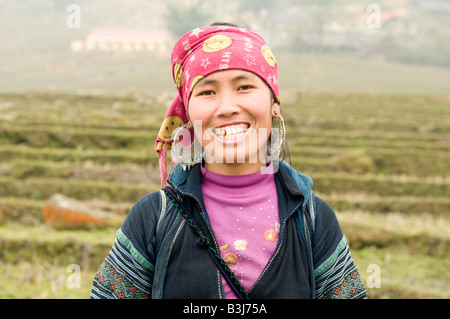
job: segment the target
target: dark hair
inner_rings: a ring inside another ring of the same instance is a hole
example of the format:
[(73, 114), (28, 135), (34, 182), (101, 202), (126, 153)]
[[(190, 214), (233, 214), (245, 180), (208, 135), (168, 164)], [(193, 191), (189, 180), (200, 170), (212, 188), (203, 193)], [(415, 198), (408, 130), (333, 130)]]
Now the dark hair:
[(227, 22), (215, 22), (210, 25), (211, 26), (229, 26), (233, 27), (244, 28), (250, 30), (250, 28), (247, 24), (243, 23), (238, 24)]
[(224, 22), (215, 22), (209, 25), (212, 26), (225, 26), (240, 27), (237, 25), (232, 23)]

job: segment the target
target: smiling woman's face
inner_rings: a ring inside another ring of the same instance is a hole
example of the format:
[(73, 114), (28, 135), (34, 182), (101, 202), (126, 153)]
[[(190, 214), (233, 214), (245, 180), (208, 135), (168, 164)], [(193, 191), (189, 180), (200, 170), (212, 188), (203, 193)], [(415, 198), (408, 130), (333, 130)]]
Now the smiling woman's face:
[(188, 107), (190, 122), (194, 124), (194, 132), (205, 151), (206, 168), (211, 171), (225, 175), (248, 174), (261, 170), (266, 164), (264, 156), (266, 144), (270, 133), (272, 118), (279, 113), (279, 104), (273, 100), (270, 89), (262, 79), (253, 73), (242, 70), (226, 70), (213, 73), (200, 80), (195, 86), (191, 94)]

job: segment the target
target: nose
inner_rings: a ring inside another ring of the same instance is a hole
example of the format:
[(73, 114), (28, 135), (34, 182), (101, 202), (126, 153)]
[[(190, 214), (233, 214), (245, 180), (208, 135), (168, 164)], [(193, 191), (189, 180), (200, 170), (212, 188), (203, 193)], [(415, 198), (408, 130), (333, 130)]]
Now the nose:
[(236, 99), (234, 98), (232, 94), (228, 94), (226, 93), (221, 95), (219, 99), (217, 99), (216, 111), (216, 115), (219, 117), (228, 118), (239, 113), (240, 112), (240, 108), (237, 103)]

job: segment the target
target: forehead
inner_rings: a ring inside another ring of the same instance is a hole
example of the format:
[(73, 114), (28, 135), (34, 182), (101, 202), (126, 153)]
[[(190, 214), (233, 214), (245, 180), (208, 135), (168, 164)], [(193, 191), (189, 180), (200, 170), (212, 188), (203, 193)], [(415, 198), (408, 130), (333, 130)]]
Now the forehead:
[(210, 84), (219, 84), (223, 83), (236, 82), (241, 80), (262, 81), (262, 79), (257, 75), (251, 72), (243, 70), (237, 69), (227, 70), (217, 71), (210, 74), (204, 77), (195, 84), (194, 90), (198, 86), (202, 86)]

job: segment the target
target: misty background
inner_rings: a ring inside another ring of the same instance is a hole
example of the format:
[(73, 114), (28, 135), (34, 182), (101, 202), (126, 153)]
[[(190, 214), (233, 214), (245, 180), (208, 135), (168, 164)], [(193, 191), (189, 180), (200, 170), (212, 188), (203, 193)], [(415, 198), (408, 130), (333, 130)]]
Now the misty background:
[[(368, 288), (369, 298), (450, 298), (450, 282), (447, 274), (450, 267), (450, 195), (450, 0), (202, 0), (0, 0), (0, 258), (2, 287), (0, 298), (88, 298), (92, 285), (92, 279), (114, 243), (116, 231), (138, 198), (160, 188), (159, 161), (153, 146), (166, 110), (176, 93), (171, 74), (170, 53), (179, 36), (193, 29), (218, 21), (234, 23), (258, 32), (266, 39), (278, 62), (282, 106), (292, 166), (314, 179), (315, 193), (332, 206), (351, 245), (352, 255)], [(84, 214), (60, 214), (61, 225), (55, 225), (44, 211), (54, 194), (61, 194), (77, 201), (92, 212), (103, 211), (108, 217), (103, 226), (93, 229), (80, 223)], [(80, 280), (79, 287), (74, 287), (71, 278)]]
[[(26, 0), (22, 1), (0, 0), (0, 92), (31, 90), (57, 90), (81, 92), (124, 92), (136, 90), (150, 94), (174, 90), (170, 69), (170, 52), (178, 36), (194, 28), (220, 21), (235, 23), (261, 33), (273, 50), (279, 66), (280, 91), (294, 90), (423, 93), (450, 93), (450, 2), (442, 0), (392, 0), (388, 1), (332, 0), (301, 1), (295, 0), (200, 1), (104, 0)], [(166, 52), (110, 50), (74, 50), (74, 43), (83, 44), (92, 32), (99, 29), (114, 32), (118, 30), (151, 30), (169, 34), (165, 38), (169, 48)], [(79, 5), (79, 26), (70, 26), (72, 12), (67, 10), (71, 4)]]

